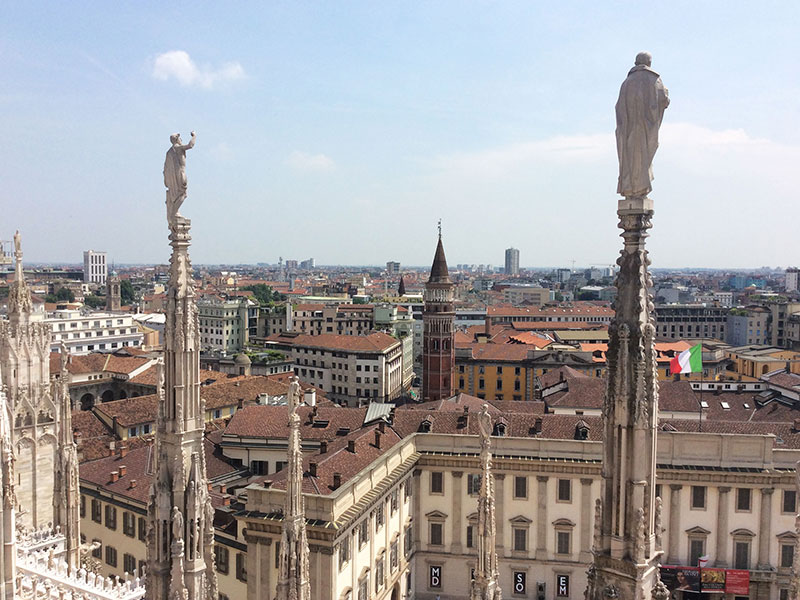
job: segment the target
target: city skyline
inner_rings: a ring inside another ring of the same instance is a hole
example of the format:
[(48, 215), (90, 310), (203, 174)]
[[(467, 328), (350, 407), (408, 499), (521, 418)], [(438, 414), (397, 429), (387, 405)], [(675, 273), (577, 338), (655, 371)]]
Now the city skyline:
[(612, 264), (616, 259), (613, 103), (637, 51), (648, 48), (673, 100), (664, 120), (653, 191), (659, 231), (649, 244), (656, 269), (681, 267), (744, 268), (798, 263), (791, 253), (793, 203), (800, 148), (792, 136), (798, 125), (796, 65), (777, 63), (774, 57), (791, 56), (798, 43), (790, 34), (796, 5), (760, 11), (744, 3), (660, 7), (563, 5), (556, 10), (518, 4), (464, 5), (408, 5), (402, 13), (362, 3), (344, 8), (272, 5), (233, 12), (222, 7), (124, 8), (99, 5), (80, 13), (58, 5), (9, 7), (2, 44), (3, 113), (0, 130), (0, 192), (6, 216), (3, 240), (20, 228), (26, 240), (26, 262), (76, 262), (88, 246), (108, 251), (110, 263), (165, 263), (161, 167), (170, 132), (198, 130), (198, 143), (188, 163), (189, 195), (184, 211), (192, 220), (197, 264), (276, 263), (278, 256), (313, 256), (332, 265), (387, 261), (424, 266), (435, 243), (436, 220), (441, 217), (451, 263), (501, 262), (505, 239), (540, 264)]

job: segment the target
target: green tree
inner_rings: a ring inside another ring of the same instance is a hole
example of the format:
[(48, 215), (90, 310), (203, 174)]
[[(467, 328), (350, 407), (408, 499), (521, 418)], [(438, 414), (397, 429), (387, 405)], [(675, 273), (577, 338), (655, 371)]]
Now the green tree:
[(73, 292), (69, 288), (63, 287), (56, 291), (55, 297), (56, 297), (57, 301), (65, 302), (74, 302), (75, 296)]
[(105, 298), (94, 295), (86, 295), (84, 298), (84, 304), (89, 307), (93, 309), (104, 307), (106, 303)]
[(126, 279), (121, 281), (120, 289), (121, 303), (123, 305), (128, 305), (132, 304), (135, 300), (135, 294), (133, 286), (129, 280)]
[(256, 284), (243, 287), (243, 290), (251, 292), (260, 305), (270, 305), (279, 300), (281, 295), (273, 291), (271, 287), (265, 284)]

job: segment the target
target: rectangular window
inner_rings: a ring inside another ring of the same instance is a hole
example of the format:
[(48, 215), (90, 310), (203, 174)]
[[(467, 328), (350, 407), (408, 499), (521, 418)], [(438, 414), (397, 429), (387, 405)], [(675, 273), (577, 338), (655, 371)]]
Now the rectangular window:
[(385, 524), (385, 513), (384, 502), (379, 502), (376, 508), (375, 513), (375, 527), (376, 531)]
[(736, 511), (742, 511), (749, 512), (751, 509), (751, 500), (752, 492), (751, 488), (737, 488), (737, 494)]
[(474, 538), (473, 540), (474, 532), (474, 525), (468, 525), (466, 531), (466, 548), (474, 548)]
[(559, 479), (557, 487), (557, 500), (560, 502), (571, 502), (571, 479)]
[(366, 576), (359, 581), (358, 586), (358, 600), (369, 600), (369, 581), (368, 576)]
[(229, 570), (229, 549), (216, 543), (215, 550), (216, 568), (219, 573), (224, 574), (228, 574)]
[(134, 514), (127, 511), (123, 511), (123, 533), (130, 537), (135, 537), (136, 533), (136, 518)]
[(431, 472), (431, 493), (438, 494), (444, 494), (443, 485), (443, 472)]
[(570, 554), (570, 549), (571, 535), (569, 531), (557, 531), (556, 534), (557, 554)]
[(522, 552), (527, 551), (527, 535), (528, 531), (527, 528), (513, 528), (513, 538), (514, 542), (513, 546), (513, 550)]
[(443, 545), (443, 523), (430, 523), (430, 545)]
[(105, 510), (105, 525), (108, 529), (116, 530), (117, 524), (117, 509), (110, 505), (106, 505)]
[(749, 557), (750, 543), (746, 541), (736, 541), (734, 544), (734, 569), (745, 570), (749, 569)]
[(345, 564), (349, 563), (350, 557), (350, 539), (349, 534), (343, 537), (339, 545), (339, 569), (341, 570)]
[(358, 543), (360, 548), (369, 541), (369, 524), (368, 519), (364, 519), (358, 526)]
[(399, 539), (395, 538), (390, 545), (390, 568), (392, 572), (398, 568), (399, 562)]
[(85, 517), (86, 513), (86, 497), (82, 495), (81, 494), (80, 501), (80, 516), (81, 518)]
[(243, 582), (247, 582), (246, 554), (239, 552), (236, 555), (236, 578)]
[(102, 515), (101, 502), (97, 499), (92, 499), (91, 504), (91, 511), (92, 515), (91, 516), (92, 520), (98, 523), (102, 523)]
[(112, 567), (117, 567), (117, 552), (115, 548), (110, 546), (106, 546), (105, 551), (105, 563)]
[(138, 517), (138, 539), (142, 541), (146, 541), (147, 527), (147, 523), (145, 517)]
[(515, 476), (514, 481), (514, 499), (527, 499), (528, 494), (527, 483), (527, 477), (523, 476)]
[(794, 554), (794, 544), (782, 544), (780, 547), (780, 567), (785, 568), (791, 568), (793, 564)]
[(376, 560), (375, 567), (375, 591), (377, 594), (383, 585), (384, 577), (384, 557), (382, 556)]
[(407, 557), (411, 551), (413, 542), (413, 530), (410, 525), (405, 528), (404, 535), (404, 553)]
[(477, 474), (468, 474), (467, 479), (467, 491), (469, 495), (477, 495), (480, 493), (481, 481), (481, 475)]
[(137, 562), (135, 557), (131, 554), (125, 553), (123, 556), (123, 566), (124, 572), (132, 575), (136, 575)]
[(92, 542), (93, 549), (92, 552), (92, 557), (100, 559), (102, 556), (102, 542), (98, 539), (94, 538)]
[(782, 513), (796, 514), (796, 490), (783, 490)]
[(689, 551), (690, 553), (689, 566), (697, 566), (700, 557), (704, 556), (705, 552), (705, 538), (690, 538), (689, 543)]
[(691, 486), (691, 509), (706, 509), (706, 486)]
[(395, 488), (390, 495), (390, 512), (392, 516), (398, 510), (399, 498), (399, 489)]

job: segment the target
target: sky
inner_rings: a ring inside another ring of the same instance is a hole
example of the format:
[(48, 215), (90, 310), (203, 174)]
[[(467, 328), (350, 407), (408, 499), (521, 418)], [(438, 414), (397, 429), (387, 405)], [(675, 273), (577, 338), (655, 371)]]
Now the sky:
[(799, 264), (800, 104), (800, 2), (529, 2), (440, 1), (428, 2), (6, 2), (0, 32), (0, 240), (21, 231), (26, 262), (79, 263), (85, 249), (105, 250), (115, 263), (165, 263), (169, 258), (162, 171), (170, 133), (197, 131), (197, 145), (187, 154), (188, 197), (181, 212), (192, 220), (193, 263), (251, 263), (315, 257), (317, 264), (431, 264), (440, 217), (448, 262), (502, 265), (505, 247), (519, 248), (521, 266), (610, 265), (619, 256), (614, 103), (637, 51), (648, 50), (670, 94), (653, 168), (655, 215), (648, 245), (654, 267), (742, 268)]

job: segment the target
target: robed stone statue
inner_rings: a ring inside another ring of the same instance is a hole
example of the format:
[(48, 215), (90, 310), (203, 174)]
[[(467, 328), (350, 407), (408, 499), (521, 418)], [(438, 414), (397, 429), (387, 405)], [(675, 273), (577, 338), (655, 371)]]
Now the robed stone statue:
[(644, 197), (651, 191), (652, 171), (652, 162), (658, 146), (658, 135), (664, 112), (669, 104), (668, 90), (664, 86), (658, 73), (651, 69), (651, 55), (647, 52), (641, 52), (636, 56), (635, 65), (629, 72), (621, 87), (616, 107), (616, 136), (619, 165), (618, 193), (628, 198)]
[(186, 197), (187, 193), (186, 160), (186, 151), (195, 146), (196, 136), (192, 130), (190, 142), (184, 145), (179, 134), (172, 134), (170, 138), (171, 146), (166, 155), (164, 167), (164, 183), (167, 189), (166, 196), (167, 217), (169, 225), (174, 228), (180, 215), (178, 211)]

